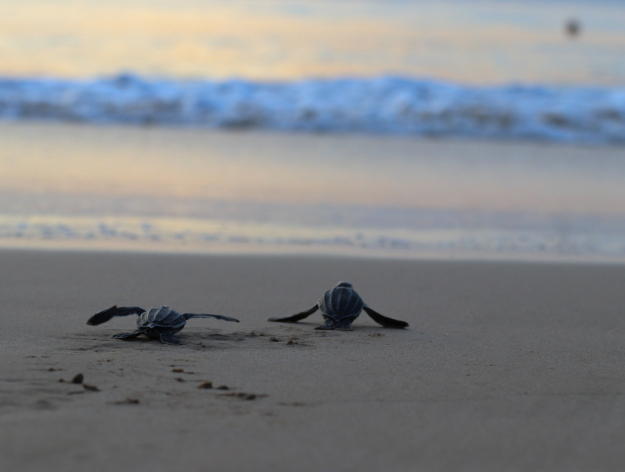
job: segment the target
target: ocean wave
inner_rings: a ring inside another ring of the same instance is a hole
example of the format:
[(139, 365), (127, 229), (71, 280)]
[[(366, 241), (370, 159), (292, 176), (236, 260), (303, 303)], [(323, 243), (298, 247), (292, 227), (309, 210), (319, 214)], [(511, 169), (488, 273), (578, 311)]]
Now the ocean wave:
[(552, 141), (592, 143), (625, 143), (625, 88), (537, 86), (518, 85), (473, 87), (434, 81), (389, 77), (366, 79), (315, 79), (285, 82), (182, 80), (150, 79), (131, 74), (123, 74), (113, 77), (84, 80), (68, 80), (44, 78), (0, 78), (0, 120), (44, 120), (93, 123), (175, 125), (221, 128), (254, 128), (293, 131), (383, 133), (446, 137), (472, 137), (502, 139), (534, 139)]

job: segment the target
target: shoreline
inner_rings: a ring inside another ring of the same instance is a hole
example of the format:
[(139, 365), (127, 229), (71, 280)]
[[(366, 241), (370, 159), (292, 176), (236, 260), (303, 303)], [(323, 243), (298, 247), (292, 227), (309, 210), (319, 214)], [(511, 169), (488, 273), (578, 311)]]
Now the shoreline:
[(61, 253), (159, 255), (197, 257), (236, 257), (323, 258), (354, 260), (422, 262), (452, 262), (534, 264), (597, 265), (619, 266), (625, 264), (625, 256), (599, 255), (594, 256), (561, 254), (563, 255), (522, 253), (516, 254), (479, 253), (470, 251), (404, 251), (397, 249), (384, 250), (380, 249), (339, 247), (335, 248), (313, 247), (302, 245), (271, 245), (239, 243), (215, 243), (208, 247), (177, 246), (173, 247), (158, 243), (151, 246), (145, 244), (138, 246), (132, 243), (106, 241), (88, 242), (72, 240), (62, 241), (0, 241), (0, 251), (45, 252)]
[(451, 250), (456, 258), (505, 258), (560, 259), (559, 254), (569, 254), (579, 261), (625, 259), (625, 192), (622, 185), (625, 169), (621, 149), (486, 142), (460, 142), (353, 136), (320, 136), (259, 133), (203, 132), (196, 130), (21, 124), (0, 126), (0, 136), (5, 145), (1, 151), (0, 246), (34, 246), (26, 240), (64, 248), (70, 240), (83, 247), (115, 247), (134, 250), (142, 243), (159, 251), (151, 242), (160, 241), (166, 251), (273, 253), (341, 253), (379, 257), (448, 258)]

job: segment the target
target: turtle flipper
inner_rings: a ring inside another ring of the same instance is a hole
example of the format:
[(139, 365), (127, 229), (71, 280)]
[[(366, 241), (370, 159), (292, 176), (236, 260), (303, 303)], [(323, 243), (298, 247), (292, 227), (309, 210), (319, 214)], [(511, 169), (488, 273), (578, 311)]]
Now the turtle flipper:
[(123, 333), (117, 334), (111, 337), (118, 339), (133, 339), (144, 333), (144, 330), (141, 329), (131, 333)]
[(329, 317), (325, 317), (325, 323), (322, 325), (318, 326), (313, 329), (317, 330), (333, 330), (337, 328), (337, 324), (335, 320)]
[(240, 322), (238, 321), (240, 320), (229, 317), (221, 315), (205, 314), (198, 314), (186, 313), (181, 316), (184, 316), (186, 320), (188, 320), (192, 318), (212, 318), (233, 322)]
[(335, 329), (343, 331), (353, 331), (353, 329), (351, 325), (354, 320), (354, 319), (350, 317), (347, 317), (342, 319), (335, 323)]
[(117, 317), (133, 315), (139, 315), (146, 311), (139, 307), (118, 307), (115, 305), (112, 307), (97, 313), (90, 317), (86, 324), (91, 325), (99, 325), (108, 321), (114, 317)]
[(179, 339), (178, 339), (173, 335), (172, 331), (166, 330), (168, 331), (162, 331), (158, 334), (160, 334), (160, 339), (162, 343), (174, 345), (180, 345), (185, 344), (185, 342)]
[(408, 327), (408, 323), (403, 321), (397, 320), (384, 316), (365, 305), (363, 308), (366, 313), (377, 323), (385, 327), (389, 328), (393, 328), (400, 329)]
[(269, 318), (268, 321), (279, 322), (283, 322), (294, 323), (304, 319), (314, 313), (319, 309), (319, 305), (315, 305), (315, 306), (308, 310), (303, 312), (301, 312), (291, 316), (279, 318)]

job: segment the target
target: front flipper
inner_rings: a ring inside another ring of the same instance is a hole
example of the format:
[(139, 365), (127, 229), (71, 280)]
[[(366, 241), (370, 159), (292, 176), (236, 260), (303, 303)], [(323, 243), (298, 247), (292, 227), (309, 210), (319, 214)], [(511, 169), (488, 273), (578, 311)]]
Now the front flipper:
[(336, 329), (337, 323), (332, 318), (326, 317), (325, 319), (325, 323), (322, 325), (318, 326), (313, 329), (317, 330), (332, 330)]
[(134, 339), (139, 336), (139, 335), (144, 334), (144, 330), (137, 330), (137, 331), (130, 333), (123, 333), (117, 334), (111, 337), (118, 339)]
[(393, 319), (382, 315), (365, 305), (363, 308), (366, 313), (377, 323), (384, 327), (400, 329), (405, 328), (409, 326), (407, 322), (402, 321)]
[(164, 331), (160, 332), (160, 339), (162, 343), (174, 345), (180, 345), (185, 344), (185, 342), (179, 339), (175, 338), (172, 332), (170, 331)]
[(95, 326), (106, 322), (115, 317), (127, 316), (132, 315), (139, 315), (145, 312), (145, 310), (139, 307), (118, 307), (115, 305), (110, 308), (102, 311), (96, 314), (89, 318), (86, 324)]
[(192, 318), (212, 318), (233, 322), (240, 322), (238, 321), (240, 320), (229, 317), (221, 315), (205, 314), (196, 314), (186, 313), (182, 315), (187, 320), (191, 319)]
[(294, 315), (286, 317), (278, 318), (269, 318), (268, 321), (294, 323), (304, 319), (314, 313), (320, 308), (316, 304), (314, 307), (306, 311), (298, 313)]

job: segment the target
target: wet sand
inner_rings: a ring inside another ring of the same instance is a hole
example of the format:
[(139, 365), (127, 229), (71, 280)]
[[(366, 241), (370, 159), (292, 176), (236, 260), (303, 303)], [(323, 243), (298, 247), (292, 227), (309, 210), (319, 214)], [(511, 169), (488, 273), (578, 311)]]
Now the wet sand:
[[(486, 262), (390, 261), (310, 257), (210, 256), (24, 251), (0, 251), (0, 296), (2, 311), (0, 394), (0, 459), (3, 470), (36, 471), (174, 470), (197, 471), (353, 471), (602, 471), (622, 469), (625, 410), (623, 363), (623, 293), (625, 266)], [(84, 324), (90, 315), (113, 304), (149, 307), (168, 304), (181, 311), (218, 313), (240, 318), (239, 324), (207, 319), (191, 320), (178, 336), (188, 344), (173, 347), (143, 339), (131, 342), (110, 339), (112, 334), (132, 331), (135, 318), (117, 319), (95, 328)], [(319, 332), (312, 329), (322, 321), (319, 313), (294, 326), (265, 322), (268, 317), (290, 314), (311, 307), (320, 294), (340, 280), (350, 280), (368, 304), (385, 315), (409, 321), (410, 330), (384, 330), (362, 314), (352, 332)], [(67, 381), (79, 373), (97, 392)], [(205, 380), (230, 390), (197, 388)]]

